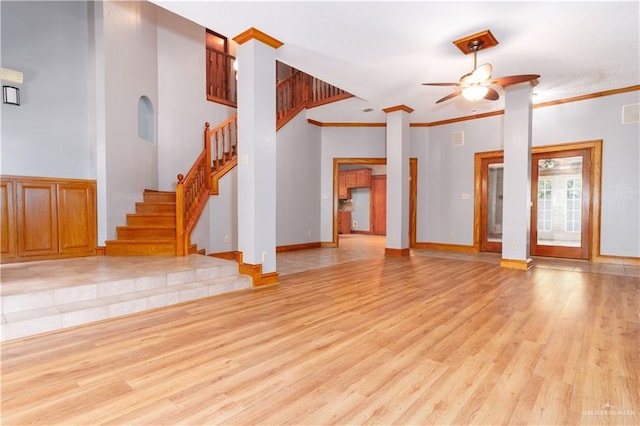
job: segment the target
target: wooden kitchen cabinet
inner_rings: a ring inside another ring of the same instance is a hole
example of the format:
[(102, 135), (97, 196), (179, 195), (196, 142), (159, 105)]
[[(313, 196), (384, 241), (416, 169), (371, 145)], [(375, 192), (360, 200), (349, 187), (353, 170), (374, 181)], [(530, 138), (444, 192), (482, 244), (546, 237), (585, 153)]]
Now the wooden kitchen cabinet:
[(372, 170), (368, 168), (363, 168), (365, 169), (360, 169), (354, 170), (355, 174), (355, 187), (362, 188), (370, 188), (371, 184)]
[(345, 175), (346, 185), (347, 188), (352, 188), (356, 187), (356, 175), (354, 171), (352, 170), (348, 170), (350, 171), (346, 171)]
[(349, 211), (338, 211), (338, 227), (339, 233), (343, 234), (347, 234), (351, 233), (351, 223), (352, 213)]
[(338, 198), (341, 199), (346, 199), (350, 198), (350, 191), (347, 187), (347, 183), (346, 176), (348, 173), (348, 171), (340, 171), (339, 173), (338, 188)]
[(339, 171), (338, 184), (338, 199), (346, 199), (351, 198), (350, 190), (353, 188), (371, 188), (372, 170), (368, 168), (362, 168), (364, 169), (345, 170)]

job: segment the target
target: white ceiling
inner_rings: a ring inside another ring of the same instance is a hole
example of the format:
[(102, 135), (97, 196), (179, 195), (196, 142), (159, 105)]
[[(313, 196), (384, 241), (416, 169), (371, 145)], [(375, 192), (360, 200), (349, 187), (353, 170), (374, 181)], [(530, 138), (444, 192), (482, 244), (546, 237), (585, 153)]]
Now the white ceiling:
[[(640, 1), (511, 2), (357, 1), (154, 1), (158, 5), (231, 38), (253, 26), (284, 43), (277, 53), (279, 60), (354, 94), (356, 98), (309, 110), (308, 117), (324, 122), (385, 122), (383, 108), (404, 104), (416, 110), (410, 116), (411, 122), (427, 122), (504, 109), (504, 96), (497, 101), (468, 102), (461, 97), (435, 105), (436, 100), (452, 92), (451, 88), (423, 86), (421, 82), (455, 82), (473, 68), (473, 57), (462, 53), (451, 41), (489, 29), (500, 44), (478, 53), (478, 64), (488, 62), (493, 65), (493, 77), (521, 74), (540, 74), (539, 84), (534, 88), (534, 103), (557, 100), (640, 84)], [(361, 112), (366, 108), (373, 108), (374, 112)]]

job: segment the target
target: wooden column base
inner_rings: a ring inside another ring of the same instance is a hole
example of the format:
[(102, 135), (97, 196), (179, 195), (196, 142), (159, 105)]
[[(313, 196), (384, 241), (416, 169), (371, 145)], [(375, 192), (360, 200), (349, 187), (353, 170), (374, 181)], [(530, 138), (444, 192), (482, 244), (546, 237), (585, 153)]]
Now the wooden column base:
[(410, 249), (408, 248), (399, 249), (393, 248), (385, 248), (385, 256), (392, 256), (397, 257), (406, 256), (410, 256)]
[(501, 267), (505, 268), (521, 270), (527, 270), (533, 267), (533, 260), (529, 258), (529, 259), (525, 260), (507, 259), (501, 259), (500, 264)]
[(278, 282), (278, 273), (274, 272), (263, 274), (262, 271), (262, 265), (257, 263), (257, 265), (245, 263), (243, 261), (243, 257), (241, 251), (238, 254), (238, 271), (240, 274), (249, 275), (252, 279), (252, 285), (254, 288), (259, 287), (277, 284)]

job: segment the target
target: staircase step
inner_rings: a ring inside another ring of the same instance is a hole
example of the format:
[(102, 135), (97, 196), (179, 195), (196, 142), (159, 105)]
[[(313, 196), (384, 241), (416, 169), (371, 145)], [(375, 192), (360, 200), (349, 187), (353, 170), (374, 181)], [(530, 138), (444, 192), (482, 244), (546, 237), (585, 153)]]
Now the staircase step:
[(116, 229), (117, 240), (130, 240), (143, 239), (141, 240), (158, 239), (167, 240), (171, 239), (175, 241), (176, 235), (176, 230), (175, 226), (118, 226)]
[(173, 240), (161, 239), (135, 240), (112, 240), (106, 241), (105, 248), (105, 254), (108, 256), (176, 256), (176, 243), (175, 238)]
[(175, 226), (176, 222), (175, 213), (151, 213), (147, 214), (126, 214), (127, 225), (134, 226), (155, 226), (159, 225), (168, 226)]
[(155, 213), (175, 213), (176, 209), (176, 205), (175, 202), (157, 203), (148, 203), (146, 202), (142, 203), (138, 202), (136, 205), (136, 213), (142, 214)]
[(176, 196), (175, 192), (159, 191), (146, 190), (143, 194), (143, 199), (145, 203), (176, 203)]

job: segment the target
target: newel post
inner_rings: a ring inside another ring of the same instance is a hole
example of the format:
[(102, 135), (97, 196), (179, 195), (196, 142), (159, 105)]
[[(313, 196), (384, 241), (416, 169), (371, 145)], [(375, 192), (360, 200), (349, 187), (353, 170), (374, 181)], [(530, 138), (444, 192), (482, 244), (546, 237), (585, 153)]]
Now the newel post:
[(177, 177), (178, 181), (176, 185), (176, 256), (186, 256), (185, 247), (185, 235), (184, 212), (184, 187), (183, 182), (184, 176), (178, 173)]

